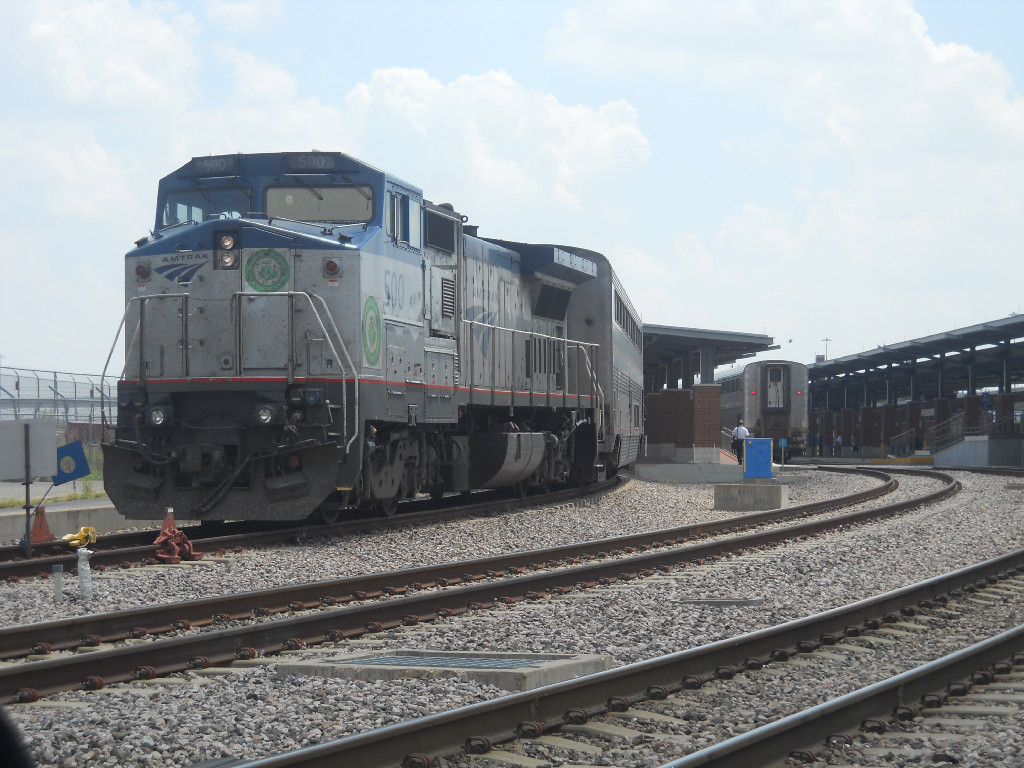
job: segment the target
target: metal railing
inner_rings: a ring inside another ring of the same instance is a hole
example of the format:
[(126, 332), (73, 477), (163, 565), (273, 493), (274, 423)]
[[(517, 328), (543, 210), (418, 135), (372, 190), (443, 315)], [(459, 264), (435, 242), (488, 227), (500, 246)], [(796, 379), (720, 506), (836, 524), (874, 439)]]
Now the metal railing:
[(915, 452), (917, 443), (916, 430), (912, 428), (895, 436), (890, 439), (886, 440), (887, 453), (896, 458), (900, 458), (911, 455)]
[(934, 453), (961, 441), (967, 436), (1015, 436), (1021, 433), (1021, 427), (1016, 414), (1011, 414), (997, 421), (993, 421), (986, 418), (982, 424), (978, 425), (967, 426), (965, 413), (960, 411), (947, 420), (929, 428), (927, 434), (927, 444), (929, 452)]
[[(233, 339), (233, 363), (227, 376), (243, 376), (246, 369), (243, 363), (242, 344), (242, 300), (255, 301), (285, 297), (288, 303), (287, 320), (287, 340), (288, 348), (285, 367), (287, 381), (291, 383), (295, 380), (296, 304), (306, 305), (311, 311), (314, 322), (309, 325), (324, 336), (316, 342), (325, 341), (333, 357), (342, 368), (338, 375), (343, 382), (347, 374), (343, 365), (347, 364), (351, 377), (356, 381), (358, 372), (324, 300), (317, 295), (303, 292), (286, 291), (259, 293), (238, 292), (232, 295), (234, 328)], [(101, 375), (101, 384), (105, 380), (115, 347), (133, 306), (138, 303), (138, 321), (125, 353), (125, 363), (119, 376), (122, 380), (128, 377), (128, 367), (135, 351), (137, 355), (138, 371), (132, 373), (141, 384), (145, 384), (147, 362), (144, 354), (147, 329), (146, 310), (147, 304), (153, 301), (178, 301), (181, 320), (181, 335), (179, 346), (181, 353), (181, 373), (186, 380), (194, 377), (189, 353), (196, 347), (189, 342), (190, 295), (185, 293), (132, 297), (127, 304)], [(346, 454), (358, 436), (359, 412), (359, 386), (354, 387), (354, 417), (351, 431), (348, 426), (347, 389), (343, 384), (341, 391), (342, 437), (349, 437), (344, 443)], [(326, 379), (324, 374), (306, 374), (306, 380)], [(209, 372), (204, 372), (201, 378), (210, 378)], [(202, 300), (194, 300), (190, 303), (202, 304)]]
[[(526, 395), (530, 405), (557, 406), (560, 399), (562, 407), (568, 407), (571, 397), (580, 406), (586, 397), (596, 399), (597, 412), (603, 413), (605, 395), (597, 377), (597, 356), (600, 349), (599, 344), (567, 339), (526, 330), (518, 330), (475, 321), (462, 320), (467, 329), (465, 341), (468, 348), (467, 385), (470, 403), (476, 402), (482, 391), (491, 404), (496, 403), (496, 392), (509, 392), (513, 403), (517, 395)], [(550, 342), (559, 353), (560, 368), (552, 365), (555, 370), (534, 370), (535, 345), (539, 342)], [(490, 360), (486, 366), (489, 381), (477, 382), (477, 373), (483, 373), (474, 359), (477, 345), (474, 332), (477, 328), (487, 330), (489, 337), (485, 342)], [(515, 365), (516, 345), (519, 340), (530, 341), (530, 351), (527, 357), (528, 385), (517, 386)], [(540, 392), (536, 382), (541, 378), (545, 383)], [(500, 340), (503, 336), (508, 339), (507, 345)]]

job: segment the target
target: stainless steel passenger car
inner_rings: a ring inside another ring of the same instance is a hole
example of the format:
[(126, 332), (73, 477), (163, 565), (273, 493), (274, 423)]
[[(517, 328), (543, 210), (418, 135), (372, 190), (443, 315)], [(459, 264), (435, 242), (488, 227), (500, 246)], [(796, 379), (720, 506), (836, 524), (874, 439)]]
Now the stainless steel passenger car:
[(747, 364), (743, 369), (721, 375), (715, 379), (721, 386), (721, 419), (723, 429), (731, 431), (741, 418), (753, 437), (774, 439), (774, 451), (777, 457), (782, 455), (779, 440), (786, 439), (785, 457), (801, 455), (807, 451), (808, 425), (807, 366), (797, 362), (772, 360)]
[(584, 249), (482, 238), (451, 205), (433, 205), (418, 188), (341, 153), (275, 153), (196, 158), (160, 181), (155, 231), (126, 256), (125, 365), (119, 381), (116, 435), (105, 448), (105, 487), (122, 515), (157, 520), (172, 506), (179, 517), (206, 520), (335, 518), (347, 508), (372, 505), (389, 514), (404, 497), (510, 486), (520, 493), (562, 482), (588, 482), (634, 461), (641, 432), (642, 361), (639, 319), (604, 255)]

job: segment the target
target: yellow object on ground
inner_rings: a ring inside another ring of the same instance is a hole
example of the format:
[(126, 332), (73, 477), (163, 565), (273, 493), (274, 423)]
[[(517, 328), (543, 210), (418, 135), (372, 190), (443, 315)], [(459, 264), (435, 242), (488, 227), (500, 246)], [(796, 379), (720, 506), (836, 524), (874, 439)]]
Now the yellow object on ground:
[(77, 548), (82, 547), (86, 545), (95, 543), (98, 539), (98, 535), (96, 529), (90, 526), (86, 526), (81, 528), (79, 532), (74, 534), (68, 534), (62, 537), (64, 541), (68, 542), (70, 546)]

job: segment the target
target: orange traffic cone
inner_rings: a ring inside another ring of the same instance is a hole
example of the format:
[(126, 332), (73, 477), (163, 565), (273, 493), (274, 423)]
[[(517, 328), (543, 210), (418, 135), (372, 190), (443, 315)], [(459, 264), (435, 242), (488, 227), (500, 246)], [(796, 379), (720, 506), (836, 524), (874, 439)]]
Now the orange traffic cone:
[(37, 544), (52, 541), (56, 541), (56, 537), (52, 534), (45, 516), (45, 506), (39, 506), (34, 513), (30, 534), (32, 543)]

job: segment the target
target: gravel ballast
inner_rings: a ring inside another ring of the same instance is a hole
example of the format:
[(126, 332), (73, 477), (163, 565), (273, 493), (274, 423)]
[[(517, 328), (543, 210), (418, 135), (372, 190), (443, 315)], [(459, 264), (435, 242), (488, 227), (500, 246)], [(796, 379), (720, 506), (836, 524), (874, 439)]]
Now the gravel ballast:
[[(961, 473), (965, 491), (948, 501), (884, 521), (784, 545), (767, 552), (727, 558), (660, 577), (438, 621), (409, 632), (382, 633), (369, 647), (604, 654), (623, 664), (669, 653), (839, 606), (1023, 547), (1020, 492), (1007, 488), (1007, 478)], [(216, 676), (212, 683), (192, 672), (163, 681), (48, 697), (42, 704), (12, 707), (41, 765), (186, 765), (223, 756), (256, 758), (501, 695), (500, 690), (455, 677), (370, 683), (326, 678), (277, 677), (275, 664)], [(251, 552), (217, 565), (156, 571), (135, 569), (95, 580), (95, 600), (83, 605), (72, 582), (66, 585), (67, 600), (54, 607), (51, 584), (41, 581), (0, 587), (5, 625), (143, 605), (391, 569), (681, 525), (726, 516), (712, 509), (712, 486), (663, 485), (637, 481), (597, 501), (505, 515)], [(832, 497), (875, 486), (878, 480), (806, 469), (789, 489), (792, 504)], [(863, 683), (846, 666), (833, 690), (806, 692), (805, 699), (831, 698)], [(938, 486), (933, 479), (900, 478), (906, 492), (922, 493)], [(621, 756), (615, 765), (658, 765), (651, 752)], [(732, 607), (699, 602), (710, 599), (764, 600), (758, 606)], [(1019, 610), (1009, 605), (997, 619), (1008, 626), (1020, 622)], [(869, 664), (871, 680), (890, 675), (885, 664)], [(942, 654), (939, 647), (921, 653)]]

